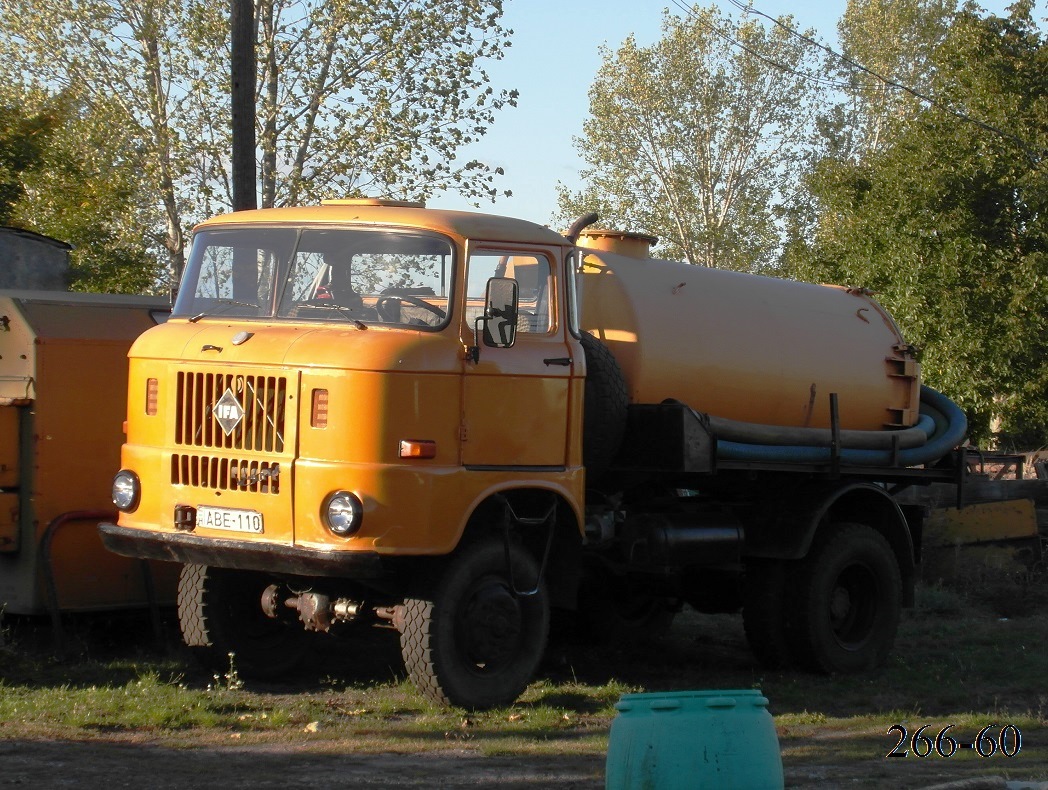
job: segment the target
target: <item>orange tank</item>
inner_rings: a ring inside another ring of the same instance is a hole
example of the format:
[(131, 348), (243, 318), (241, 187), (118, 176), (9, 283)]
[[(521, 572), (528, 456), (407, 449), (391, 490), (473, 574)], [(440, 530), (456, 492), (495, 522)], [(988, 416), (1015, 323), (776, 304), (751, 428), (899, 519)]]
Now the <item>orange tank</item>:
[(582, 327), (605, 342), (621, 365), (632, 403), (657, 403), (673, 397), (702, 412), (736, 420), (782, 426), (829, 427), (830, 393), (837, 393), (842, 429), (871, 430), (913, 426), (918, 419), (919, 365), (892, 318), (866, 291), (757, 276), (644, 257), (651, 237), (590, 229), (581, 235), (578, 244), (586, 249), (579, 281)]

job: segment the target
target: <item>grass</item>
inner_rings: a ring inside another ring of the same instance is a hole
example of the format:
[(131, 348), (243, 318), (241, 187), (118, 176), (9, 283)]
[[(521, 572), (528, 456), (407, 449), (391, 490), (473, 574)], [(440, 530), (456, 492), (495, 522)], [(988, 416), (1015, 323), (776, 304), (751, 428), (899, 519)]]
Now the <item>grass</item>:
[(614, 681), (598, 687), (577, 683), (535, 682), (517, 704), (506, 709), (477, 713), (441, 709), (423, 700), (406, 678), (363, 682), (327, 674), (295, 687), (245, 683), (234, 670), (210, 677), (181, 661), (140, 655), (134, 659), (84, 659), (66, 663), (41, 654), (8, 647), (0, 652), (0, 738), (143, 740), (163, 746), (207, 745), (230, 739), (253, 743), (296, 741), (318, 746), (352, 740), (354, 752), (414, 752), (467, 747), (483, 754), (556, 753), (563, 741), (592, 754), (606, 747), (607, 726), (614, 714), (613, 704), (627, 689)]
[[(39, 624), (9, 621), (0, 655), (0, 739), (146, 743), (179, 749), (235, 745), (263, 747), (289, 745), (322, 753), (472, 753), (487, 756), (603, 757), (616, 702), (626, 692), (686, 689), (761, 689), (771, 702), (789, 785), (804, 787), (839, 781), (859, 787), (965, 777), (990, 773), (1012, 779), (1048, 781), (1048, 608), (1024, 605), (1021, 616), (1003, 616), (991, 601), (981, 600), (968, 589), (934, 585), (922, 589), (917, 608), (906, 613), (889, 665), (863, 676), (823, 676), (760, 669), (747, 651), (739, 617), (685, 612), (666, 641), (641, 648), (565, 644), (552, 651), (547, 668), (513, 707), (480, 713), (440, 709), (423, 700), (405, 678), (390, 634), (368, 633), (329, 647), (294, 686), (244, 682), (233, 663), (225, 673), (210, 675), (198, 669), (177, 650), (149, 650), (148, 624), (136, 619), (81, 618), (70, 624), (77, 637), (76, 660), (58, 660), (43, 646), (48, 632)], [(1023, 735), (1023, 750), (1014, 757), (983, 758), (966, 749), (951, 757), (887, 759), (899, 736), (889, 731), (895, 725), (906, 729), (908, 739), (923, 724), (932, 738), (945, 726), (958, 741), (970, 740), (990, 723), (1017, 727)], [(1024, 579), (1026, 595), (1040, 596), (1044, 590)]]

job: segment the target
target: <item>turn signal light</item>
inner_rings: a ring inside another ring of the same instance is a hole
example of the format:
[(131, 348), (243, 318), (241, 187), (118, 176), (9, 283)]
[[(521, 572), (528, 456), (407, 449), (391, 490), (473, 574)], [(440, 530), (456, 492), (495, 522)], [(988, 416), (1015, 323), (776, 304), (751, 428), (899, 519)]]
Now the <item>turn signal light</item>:
[(402, 458), (417, 459), (431, 459), (436, 457), (436, 442), (431, 440), (401, 440), (399, 455)]
[(326, 428), (328, 423), (328, 389), (314, 389), (312, 392), (311, 427), (316, 428)]
[(155, 416), (158, 411), (158, 379), (154, 378), (147, 379), (146, 404), (146, 414), (149, 416)]

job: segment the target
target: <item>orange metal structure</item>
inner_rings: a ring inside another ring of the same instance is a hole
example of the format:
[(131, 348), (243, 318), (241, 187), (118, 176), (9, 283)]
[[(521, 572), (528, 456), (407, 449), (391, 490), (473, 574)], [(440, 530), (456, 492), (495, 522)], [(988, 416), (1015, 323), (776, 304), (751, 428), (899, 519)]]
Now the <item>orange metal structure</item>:
[(697, 410), (731, 419), (782, 426), (830, 427), (828, 393), (837, 392), (841, 403), (840, 424), (843, 429), (876, 430), (911, 426), (917, 421), (920, 380), (914, 349), (905, 342), (895, 322), (866, 291), (762, 277), (648, 258), (646, 237), (587, 230), (580, 238), (580, 246), (599, 245), (583, 259), (581, 290), (582, 326), (606, 343), (618, 359), (634, 403), (657, 403), (667, 398), (680, 399)]
[[(52, 292), (0, 291), (0, 601), (8, 614), (42, 614), (52, 605), (65, 610), (93, 610), (142, 605), (148, 601), (140, 563), (104, 551), (94, 526), (114, 508), (109, 496), (112, 467), (118, 460), (124, 437), (120, 427), (126, 415), (127, 352), (136, 336), (166, 317), (169, 305), (164, 299)], [(167, 565), (155, 568), (161, 596), (172, 601), (177, 568)], [(48, 602), (48, 577), (51, 581), (53, 601)]]

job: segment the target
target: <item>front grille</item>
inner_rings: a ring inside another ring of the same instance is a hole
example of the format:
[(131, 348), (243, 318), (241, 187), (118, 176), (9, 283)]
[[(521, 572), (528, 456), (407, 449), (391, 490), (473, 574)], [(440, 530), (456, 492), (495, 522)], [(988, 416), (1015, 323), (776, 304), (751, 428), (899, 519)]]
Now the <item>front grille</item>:
[[(184, 372), (178, 372), (176, 402), (175, 443), (179, 445), (263, 452), (283, 452), (285, 438), (285, 418), (287, 407), (287, 381), (285, 377), (220, 373)], [(231, 392), (244, 415), (227, 435), (215, 414), (215, 405), (227, 390)]]
[(174, 454), (171, 458), (171, 480), (173, 484), (199, 487), (217, 490), (243, 491), (267, 494), (278, 494), (280, 489), (279, 478), (281, 472), (279, 464), (253, 460), (244, 460), (194, 455)]

